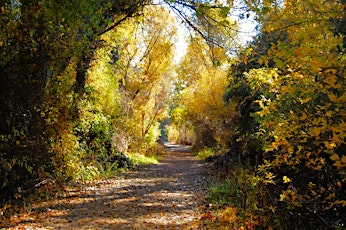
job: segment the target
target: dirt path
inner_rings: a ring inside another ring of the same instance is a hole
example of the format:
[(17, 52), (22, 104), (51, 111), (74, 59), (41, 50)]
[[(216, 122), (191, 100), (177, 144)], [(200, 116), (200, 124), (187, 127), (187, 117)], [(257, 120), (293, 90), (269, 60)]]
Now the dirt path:
[(168, 146), (165, 156), (159, 165), (149, 165), (138, 169), (111, 180), (101, 181), (91, 186), (85, 186), (78, 188), (73, 188), (61, 198), (30, 207), (31, 212), (21, 214), (22, 221), (14, 225), (12, 229), (204, 229), (200, 221), (200, 217), (203, 210), (203, 204), (206, 181), (204, 174), (204, 163), (198, 160), (183, 147), (175, 146)]

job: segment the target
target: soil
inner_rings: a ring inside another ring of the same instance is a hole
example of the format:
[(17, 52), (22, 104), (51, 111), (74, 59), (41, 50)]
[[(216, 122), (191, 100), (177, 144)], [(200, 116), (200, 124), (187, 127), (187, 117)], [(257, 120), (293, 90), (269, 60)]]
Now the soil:
[(132, 171), (124, 173), (114, 179), (98, 181), (88, 185), (70, 187), (58, 198), (36, 204), (27, 204), (27, 209), (19, 214), (14, 214), (8, 222), (7, 229), (207, 229), (201, 218), (204, 209), (206, 186), (206, 169), (204, 161), (198, 160), (186, 147), (171, 145), (167, 145), (166, 152), (159, 164), (155, 165), (142, 166)]

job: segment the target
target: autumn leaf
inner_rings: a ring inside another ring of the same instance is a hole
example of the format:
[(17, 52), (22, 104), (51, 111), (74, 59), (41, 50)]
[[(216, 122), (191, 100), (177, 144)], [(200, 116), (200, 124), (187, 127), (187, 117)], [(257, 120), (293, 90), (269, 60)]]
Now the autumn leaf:
[(330, 156), (330, 159), (334, 161), (340, 161), (340, 156), (339, 158), (338, 154), (334, 153), (334, 154)]
[(291, 179), (286, 176), (283, 176), (283, 182), (286, 183), (290, 183), (291, 181)]
[(336, 146), (337, 145), (333, 142), (328, 141), (324, 141), (324, 144), (327, 149), (334, 149)]
[(346, 156), (344, 154), (341, 158), (341, 162), (345, 165), (343, 166), (346, 166)]

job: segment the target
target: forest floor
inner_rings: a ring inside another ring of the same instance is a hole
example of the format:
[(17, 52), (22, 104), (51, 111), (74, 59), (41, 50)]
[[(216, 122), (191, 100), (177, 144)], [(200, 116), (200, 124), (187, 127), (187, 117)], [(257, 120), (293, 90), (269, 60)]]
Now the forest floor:
[(20, 213), (13, 214), (7, 224), (7, 229), (207, 229), (200, 217), (203, 216), (207, 183), (207, 169), (203, 160), (198, 160), (186, 147), (170, 145), (166, 147), (166, 151), (160, 164), (143, 166), (131, 171), (123, 173), (114, 179), (102, 180), (87, 184), (66, 188), (66, 192), (53, 199), (33, 204), (27, 204), (27, 208)]

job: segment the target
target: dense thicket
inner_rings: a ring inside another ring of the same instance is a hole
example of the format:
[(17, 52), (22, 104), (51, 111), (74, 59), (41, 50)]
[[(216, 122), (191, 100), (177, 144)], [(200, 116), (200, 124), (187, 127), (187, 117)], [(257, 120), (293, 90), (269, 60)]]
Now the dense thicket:
[[(85, 82), (88, 68), (94, 56), (94, 51), (103, 44), (99, 37), (126, 19), (135, 15), (144, 5), (146, 1), (88, 1), (79, 0), (75, 1), (2, 1), (0, 5), (0, 46), (1, 60), (0, 65), (1, 81), (0, 100), (1, 162), (0, 185), (6, 192), (1, 192), (2, 196), (11, 196), (17, 187), (22, 186), (24, 181), (29, 183), (28, 179), (46, 178), (47, 173), (54, 173), (54, 166), (55, 152), (50, 149), (53, 133), (64, 129), (68, 130), (72, 120), (78, 117), (77, 106), (80, 99), (86, 91)], [(55, 113), (55, 119), (63, 119), (58, 122), (60, 126), (52, 127), (52, 113)], [(63, 89), (59, 88), (60, 84), (65, 84)], [(62, 141), (59, 145), (65, 145)]]

